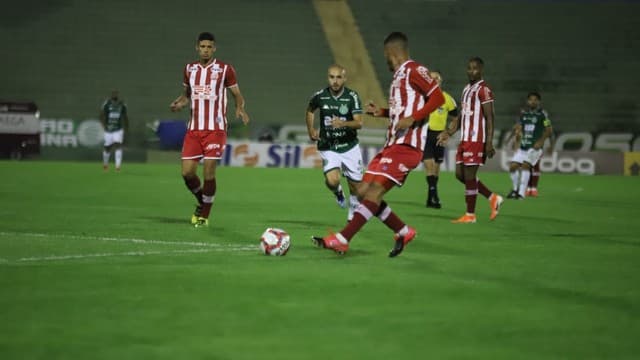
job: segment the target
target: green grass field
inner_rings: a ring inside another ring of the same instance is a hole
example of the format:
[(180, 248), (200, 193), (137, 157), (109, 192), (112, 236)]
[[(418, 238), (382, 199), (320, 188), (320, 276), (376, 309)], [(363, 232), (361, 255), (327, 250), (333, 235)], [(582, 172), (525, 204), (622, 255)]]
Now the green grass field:
[[(308, 237), (340, 229), (347, 218), (324, 187), (321, 170), (219, 168), (217, 194), (209, 228), (195, 229), (188, 224), (194, 201), (179, 177), (179, 165), (126, 164), (122, 173), (104, 173), (97, 163), (0, 162), (0, 359), (637, 359), (640, 355), (640, 226), (637, 220), (640, 191), (638, 178), (542, 174), (540, 198), (506, 202), (496, 222), (489, 222), (487, 200), (478, 198), (478, 224), (457, 226), (448, 222), (464, 212), (463, 187), (447, 172), (439, 181), (443, 210), (425, 209), (424, 177), (419, 171), (411, 175), (405, 187), (393, 190), (387, 198), (393, 209), (420, 233), (400, 257), (389, 259), (386, 254), (392, 245), (392, 233), (375, 218), (356, 236), (346, 257), (312, 247)], [(281, 227), (291, 233), (292, 247), (286, 257), (266, 257), (258, 252), (258, 239), (265, 227)], [(511, 187), (508, 173), (480, 173), (487, 186), (504, 194)]]

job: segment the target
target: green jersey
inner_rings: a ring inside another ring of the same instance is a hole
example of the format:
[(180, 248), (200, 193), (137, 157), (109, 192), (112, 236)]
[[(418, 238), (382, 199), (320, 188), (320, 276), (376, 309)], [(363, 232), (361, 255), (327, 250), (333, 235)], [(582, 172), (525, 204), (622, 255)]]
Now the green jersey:
[(531, 109), (522, 110), (520, 117), (519, 122), (522, 127), (522, 135), (520, 143), (520, 148), (524, 150), (530, 149), (543, 135), (546, 128), (551, 126), (551, 122), (546, 111), (540, 108), (531, 110)]
[(339, 95), (333, 96), (329, 87), (315, 93), (309, 101), (309, 110), (314, 111), (320, 108), (320, 126), (319, 139), (317, 143), (318, 150), (330, 150), (342, 153), (349, 150), (358, 144), (357, 130), (349, 127), (332, 128), (331, 123), (334, 116), (343, 121), (353, 121), (353, 115), (363, 113), (362, 106), (358, 94), (345, 86)]
[(102, 109), (105, 120), (105, 131), (110, 132), (116, 131), (122, 129), (126, 115), (127, 108), (125, 103), (120, 100), (115, 101), (111, 99), (107, 99), (103, 105)]

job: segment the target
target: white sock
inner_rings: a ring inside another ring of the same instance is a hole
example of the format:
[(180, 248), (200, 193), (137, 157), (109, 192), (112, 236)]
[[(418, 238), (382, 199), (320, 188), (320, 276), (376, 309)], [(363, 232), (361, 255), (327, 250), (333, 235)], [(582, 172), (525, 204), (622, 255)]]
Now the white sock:
[(409, 230), (408, 226), (406, 224), (403, 228), (398, 231), (398, 234), (402, 236), (407, 235)]
[(510, 176), (512, 181), (513, 187), (513, 191), (518, 191), (519, 173), (517, 169), (516, 171), (514, 171), (510, 172)]
[(521, 169), (520, 185), (520, 189), (519, 192), (520, 196), (525, 197), (525, 192), (527, 188), (528, 183), (530, 176), (530, 170)]
[(359, 204), (360, 204), (356, 195), (350, 195), (349, 200), (348, 219), (349, 222), (353, 217), (353, 215)]
[(108, 166), (110, 158), (111, 153), (108, 151), (103, 151), (103, 165)]
[(335, 234), (337, 239), (343, 244), (348, 244), (348, 240), (340, 233), (339, 232)]
[(116, 149), (115, 152), (115, 164), (116, 168), (120, 168), (121, 166), (123, 154), (123, 150), (121, 149)]

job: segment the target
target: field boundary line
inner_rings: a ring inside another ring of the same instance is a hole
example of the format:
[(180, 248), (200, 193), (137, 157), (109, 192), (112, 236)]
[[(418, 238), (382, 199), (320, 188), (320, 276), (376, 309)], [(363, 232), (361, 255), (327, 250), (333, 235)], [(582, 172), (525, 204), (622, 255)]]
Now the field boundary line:
[(141, 244), (175, 245), (203, 247), (218, 248), (227, 248), (232, 249), (245, 250), (250, 248), (254, 250), (258, 248), (245, 245), (235, 244), (223, 244), (200, 242), (185, 242), (175, 241), (153, 240), (134, 238), (105, 237), (85, 235), (84, 236), (78, 235), (56, 234), (21, 232), (0, 232), (0, 236), (21, 236), (47, 238), (63, 238), (78, 240), (89, 240), (119, 242), (125, 242)]

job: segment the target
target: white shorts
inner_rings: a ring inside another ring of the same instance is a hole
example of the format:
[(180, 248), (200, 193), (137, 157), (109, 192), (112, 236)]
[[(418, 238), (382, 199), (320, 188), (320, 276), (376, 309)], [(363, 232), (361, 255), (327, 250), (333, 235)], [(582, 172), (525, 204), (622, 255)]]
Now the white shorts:
[(353, 181), (359, 182), (362, 180), (364, 167), (363, 168), (362, 153), (359, 144), (348, 151), (344, 153), (340, 153), (333, 151), (318, 151), (323, 160), (323, 171), (326, 173), (334, 169), (339, 169), (346, 178)]
[(523, 164), (521, 163), (526, 162), (531, 165), (535, 165), (539, 161), (543, 154), (543, 149), (537, 149), (531, 148), (527, 150), (518, 149), (513, 156), (511, 161), (516, 163)]
[(104, 146), (106, 147), (110, 146), (115, 143), (119, 143), (122, 144), (123, 142), (124, 133), (124, 129), (121, 129), (116, 131), (110, 132), (104, 132)]

